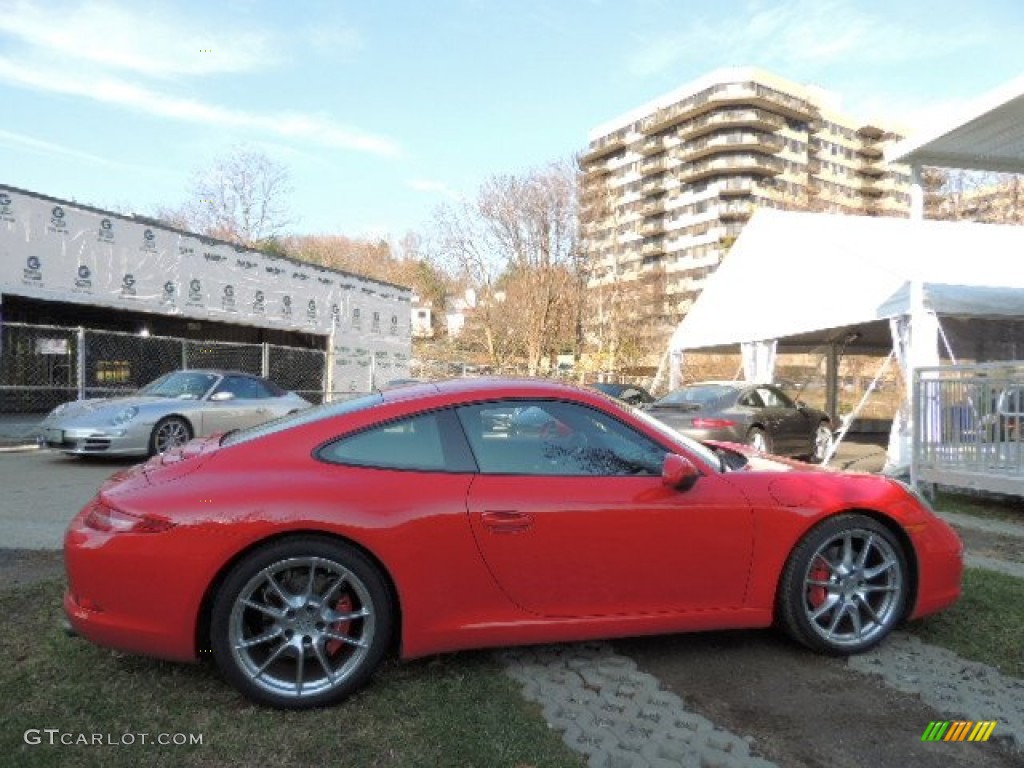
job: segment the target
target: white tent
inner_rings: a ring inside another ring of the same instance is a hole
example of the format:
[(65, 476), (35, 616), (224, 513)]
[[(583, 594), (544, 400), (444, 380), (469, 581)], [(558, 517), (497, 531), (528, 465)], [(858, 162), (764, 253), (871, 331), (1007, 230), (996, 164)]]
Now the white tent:
[[(748, 365), (748, 378), (765, 378), (766, 345), (786, 352), (856, 340), (856, 350), (886, 353), (893, 348), (909, 386), (914, 369), (940, 362), (940, 318), (958, 318), (970, 321), (985, 318), (1024, 319), (1024, 227), (762, 210), (754, 215), (671, 338), (673, 386), (677, 383), (680, 356), (687, 350), (719, 350), (746, 343), (745, 359), (762, 361), (753, 375)], [(990, 325), (961, 322), (960, 355), (975, 358), (992, 354)], [(910, 425), (895, 425), (901, 436), (890, 444), (890, 463), (901, 464), (908, 454)], [(1010, 335), (1010, 358), (1024, 353), (1024, 341), (1015, 330)]]

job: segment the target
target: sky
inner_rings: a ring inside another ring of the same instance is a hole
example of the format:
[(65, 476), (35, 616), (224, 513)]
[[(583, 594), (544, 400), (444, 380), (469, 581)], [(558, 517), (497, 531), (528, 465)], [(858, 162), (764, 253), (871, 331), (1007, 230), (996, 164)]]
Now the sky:
[(1017, 0), (779, 0), (358, 0), (0, 0), (0, 183), (97, 207), (147, 214), (186, 203), (194, 174), (240, 145), (264, 153), (289, 171), (291, 233), (400, 238), (409, 231), (428, 232), (438, 206), (474, 196), (490, 176), (523, 173), (568, 158), (586, 147), (590, 130), (720, 67), (754, 66), (832, 92), (850, 117), (894, 121), (915, 132), (943, 123), (984, 94), (1023, 75), (1024, 4)]

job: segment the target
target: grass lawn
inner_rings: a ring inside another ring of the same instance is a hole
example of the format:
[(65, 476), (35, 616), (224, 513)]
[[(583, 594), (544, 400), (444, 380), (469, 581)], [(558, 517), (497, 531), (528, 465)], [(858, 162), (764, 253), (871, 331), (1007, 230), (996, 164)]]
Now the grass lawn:
[[(388, 662), (369, 687), (336, 708), (307, 712), (282, 712), (250, 706), (221, 680), (212, 664), (180, 665), (121, 655), (63, 635), (58, 627), (61, 586), (54, 581), (33, 586), (0, 592), (0, 645), (5, 663), (0, 668), (0, 721), (0, 764), (31, 768), (37, 766), (218, 766), (272, 766), (276, 768), (323, 766), (535, 768), (584, 765), (581, 757), (570, 751), (544, 722), (537, 707), (521, 698), (518, 687), (489, 652), (465, 653), (407, 663)], [(201, 734), (203, 744), (176, 746), (141, 745), (137, 735), (131, 745), (60, 745), (59, 739), (92, 738), (91, 733), (116, 741), (143, 732), (155, 741), (157, 734)], [(49, 734), (41, 733), (42, 745), (27, 745), (23, 737), (27, 729), (60, 729), (52, 747)]]
[(1005, 674), (1024, 678), (1024, 581), (1007, 575), (978, 569), (967, 569), (964, 578), (964, 592), (960, 601), (952, 608), (942, 613), (908, 624), (906, 628), (926, 642), (948, 648), (966, 658), (983, 662), (996, 667)]

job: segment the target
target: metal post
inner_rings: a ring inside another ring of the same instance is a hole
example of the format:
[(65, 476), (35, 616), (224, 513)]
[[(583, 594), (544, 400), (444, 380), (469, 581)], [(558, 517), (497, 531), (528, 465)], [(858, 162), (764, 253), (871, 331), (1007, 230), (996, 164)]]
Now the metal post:
[(77, 399), (81, 400), (85, 399), (86, 366), (86, 356), (85, 329), (79, 325), (77, 332), (77, 355), (78, 359), (77, 372)]
[(265, 378), (269, 378), (270, 366), (270, 347), (268, 343), (264, 342), (261, 345), (262, 349), (261, 364), (261, 376)]
[(828, 414), (832, 424), (839, 424), (838, 370), (839, 366), (839, 358), (838, 345), (834, 341), (828, 345), (828, 350), (826, 362), (826, 405), (825, 409)]
[(325, 356), (325, 366), (323, 402), (329, 402), (332, 398), (335, 355), (334, 340), (335, 342), (335, 333), (333, 329), (328, 336), (327, 345), (327, 350)]

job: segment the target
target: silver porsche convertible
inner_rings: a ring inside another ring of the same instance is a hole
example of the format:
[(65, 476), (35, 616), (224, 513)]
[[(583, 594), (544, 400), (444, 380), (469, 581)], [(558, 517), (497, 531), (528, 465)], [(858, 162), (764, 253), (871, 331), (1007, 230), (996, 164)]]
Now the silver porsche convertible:
[(255, 425), (312, 406), (309, 402), (294, 393), (285, 391), (266, 379), (239, 372), (216, 370), (186, 370), (169, 373), (155, 380), (131, 396), (73, 401), (58, 406), (40, 425), (39, 441), (42, 446), (77, 455), (152, 455), (165, 452), (193, 438)]

